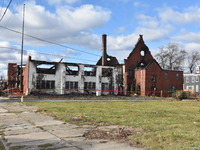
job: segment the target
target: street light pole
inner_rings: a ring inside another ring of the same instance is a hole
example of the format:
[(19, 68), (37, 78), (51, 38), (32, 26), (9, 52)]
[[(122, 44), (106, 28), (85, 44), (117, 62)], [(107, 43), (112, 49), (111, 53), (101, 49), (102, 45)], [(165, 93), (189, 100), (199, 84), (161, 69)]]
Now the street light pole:
[(24, 38), (24, 23), (25, 9), (25, 3), (23, 6), (23, 17), (22, 32), (22, 37), (21, 52), (21, 61), (20, 76), (20, 89), (22, 94), (23, 92), (23, 75), (22, 77), (23, 73), (23, 67), (22, 69), (23, 61), (23, 52)]

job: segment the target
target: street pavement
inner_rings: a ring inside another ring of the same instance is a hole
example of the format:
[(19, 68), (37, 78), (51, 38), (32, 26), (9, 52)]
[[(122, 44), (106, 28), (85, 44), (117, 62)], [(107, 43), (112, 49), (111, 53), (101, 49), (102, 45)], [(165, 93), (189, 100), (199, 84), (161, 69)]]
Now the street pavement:
[(100, 140), (88, 140), (83, 137), (83, 134), (89, 130), (89, 127), (81, 127), (58, 120), (54, 118), (41, 113), (37, 113), (37, 108), (32, 106), (26, 106), (21, 103), (16, 102), (14, 103), (0, 103), (0, 140), (4, 145), (6, 150), (66, 150), (142, 150), (139, 148), (133, 147), (125, 143), (121, 143), (116, 141), (111, 141), (102, 139)]

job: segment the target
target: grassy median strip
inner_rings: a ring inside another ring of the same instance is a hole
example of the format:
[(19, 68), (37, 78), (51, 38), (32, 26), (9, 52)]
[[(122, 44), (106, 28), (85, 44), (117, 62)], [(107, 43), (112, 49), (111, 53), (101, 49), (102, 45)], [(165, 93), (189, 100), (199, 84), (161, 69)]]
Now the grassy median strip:
[(138, 130), (136, 134), (132, 135), (131, 139), (140, 146), (144, 146), (148, 149), (182, 149), (188, 150), (190, 149), (195, 150), (200, 149), (200, 102), (166, 101), (142, 101), (138, 102), (130, 101), (79, 101), (74, 102), (35, 102), (25, 103), (29, 105), (39, 106), (39, 111), (49, 114), (58, 118), (72, 123), (87, 124), (111, 124), (128, 126)]

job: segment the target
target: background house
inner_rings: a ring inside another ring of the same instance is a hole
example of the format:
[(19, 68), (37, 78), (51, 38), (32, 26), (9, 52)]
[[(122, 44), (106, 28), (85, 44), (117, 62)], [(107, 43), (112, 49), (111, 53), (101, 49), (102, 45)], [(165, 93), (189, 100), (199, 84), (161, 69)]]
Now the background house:
[(184, 74), (184, 87), (183, 85), (184, 90), (189, 91), (190, 91), (195, 94), (200, 94), (200, 66), (199, 64), (196, 68), (195, 73), (191, 74)]

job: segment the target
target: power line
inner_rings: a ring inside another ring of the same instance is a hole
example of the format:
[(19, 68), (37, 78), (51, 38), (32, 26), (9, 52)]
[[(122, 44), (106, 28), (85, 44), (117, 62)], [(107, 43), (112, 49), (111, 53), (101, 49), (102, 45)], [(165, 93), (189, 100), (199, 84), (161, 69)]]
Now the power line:
[(7, 10), (9, 7), (12, 1), (13, 0), (10, 0), (9, 4), (8, 5), (1, 18), (0, 21), (1, 22), (5, 15), (7, 11)]
[(1, 10), (1, 14), (3, 10), (4, 0), (2, 0)]
[[(84, 59), (73, 57), (65, 56), (54, 54), (43, 53), (35, 51), (32, 51), (30, 52), (30, 50), (26, 50), (24, 48), (24, 52), (25, 51), (28, 53), (29, 52), (32, 53), (39, 53), (37, 54), (47, 55), (55, 57), (68, 58), (72, 59), (86, 61), (95, 62), (97, 61), (92, 60)], [(22, 50), (18, 48), (8, 47), (0, 47), (1, 48), (5, 48), (15, 50), (21, 51)]]
[[(97, 56), (100, 57), (102, 56), (95, 54), (89, 52), (85, 52), (85, 51), (74, 48), (67, 46), (54, 42), (42, 39), (28, 34), (24, 34), (26, 36), (40, 41), (48, 43), (55, 45), (56, 45), (66, 48), (70, 49), (84, 53), (91, 55)], [(20, 34), (22, 34), (21, 32), (8, 28), (1, 25), (0, 26), (0, 27), (13, 32)]]

